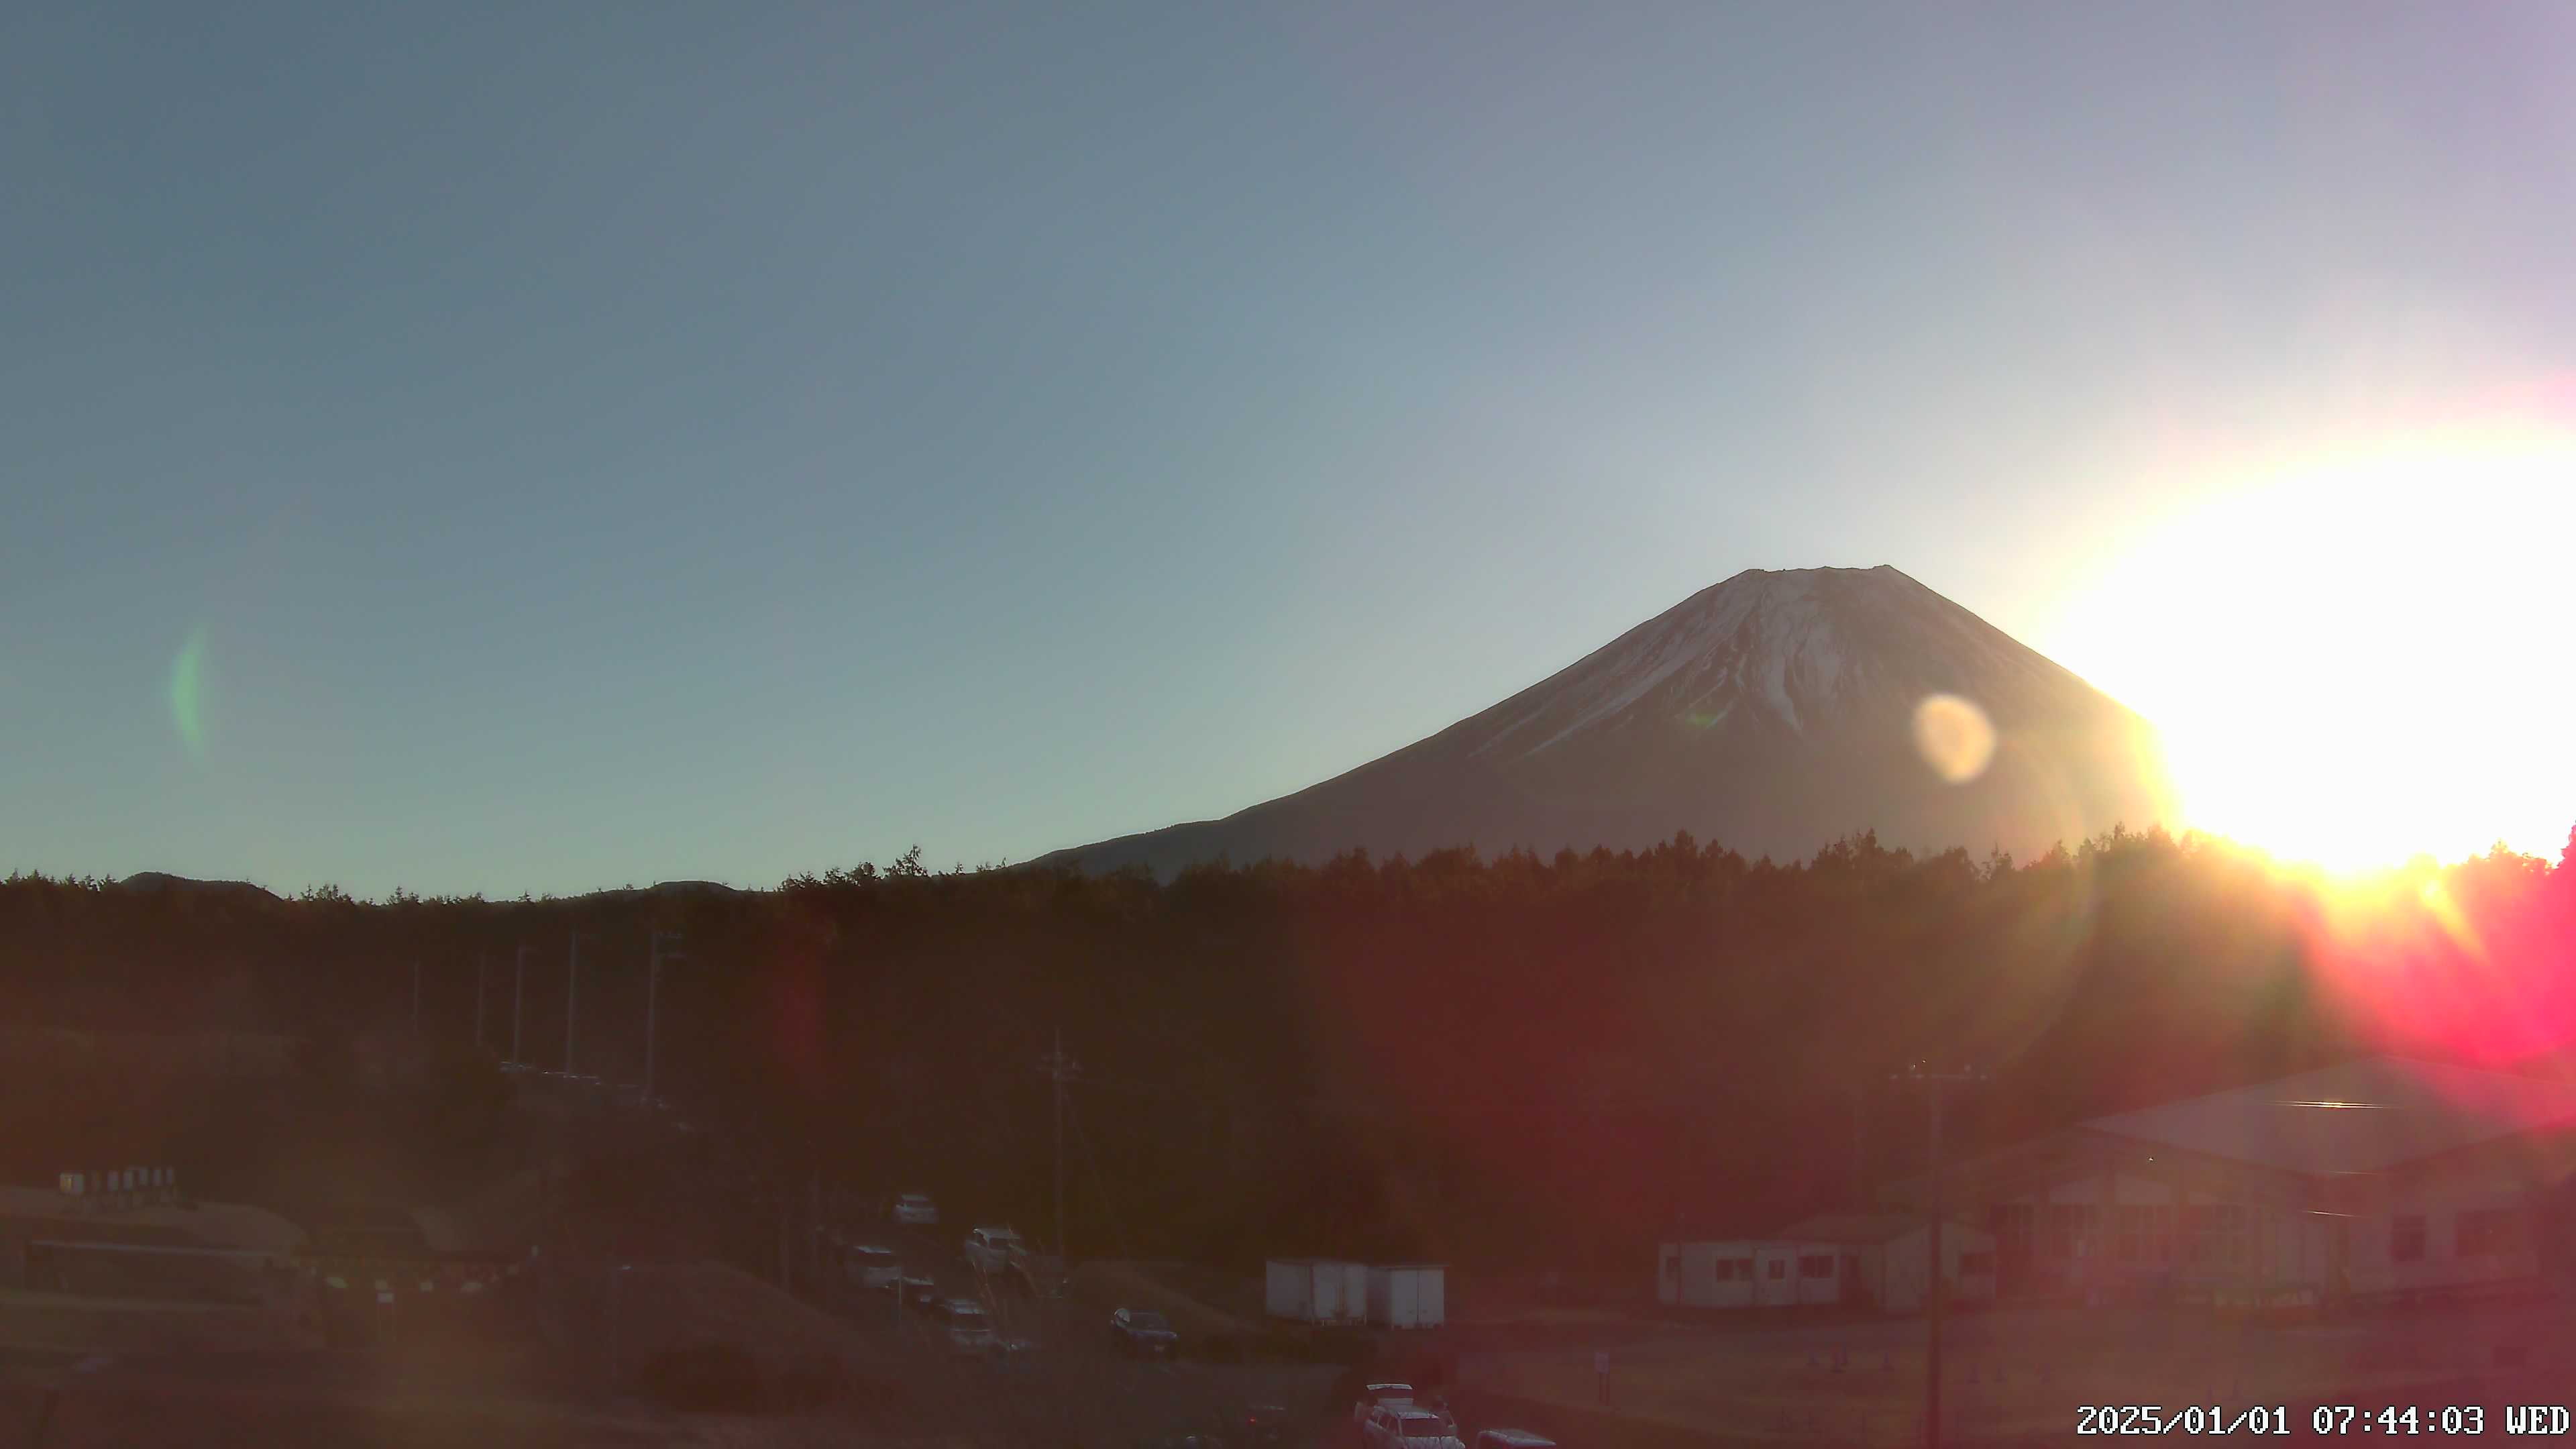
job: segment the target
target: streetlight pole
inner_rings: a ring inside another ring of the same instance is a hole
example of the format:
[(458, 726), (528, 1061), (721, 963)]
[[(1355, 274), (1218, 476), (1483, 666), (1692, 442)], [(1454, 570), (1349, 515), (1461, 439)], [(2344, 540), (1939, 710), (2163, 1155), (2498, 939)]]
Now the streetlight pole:
[(1943, 1270), (1943, 1233), (1945, 1210), (1943, 1195), (1943, 1107), (1947, 1088), (1986, 1081), (1989, 1074), (1977, 1069), (1935, 1071), (1918, 1062), (1893, 1080), (1925, 1090), (1928, 1102), (1930, 1159), (1926, 1193), (1928, 1226), (1927, 1351), (1925, 1449), (1940, 1449), (1942, 1433), (1941, 1406), (1941, 1336), (1946, 1282)]
[(685, 959), (678, 946), (682, 938), (678, 932), (651, 931), (648, 976), (648, 1007), (644, 1094), (648, 1107), (655, 1098), (658, 995), (658, 977), (664, 959)]

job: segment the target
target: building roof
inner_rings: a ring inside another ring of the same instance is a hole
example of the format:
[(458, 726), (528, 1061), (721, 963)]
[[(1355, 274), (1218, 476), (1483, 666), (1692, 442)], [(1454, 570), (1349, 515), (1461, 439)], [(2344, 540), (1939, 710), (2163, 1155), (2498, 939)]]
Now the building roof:
[(75, 1198), (51, 1189), (0, 1186), (0, 1219), (52, 1224), (51, 1237), (67, 1239), (118, 1237), (138, 1233), (149, 1236), (175, 1235), (188, 1245), (276, 1252), (291, 1251), (307, 1239), (303, 1229), (272, 1212), (250, 1205), (203, 1202), (190, 1206), (159, 1204), (110, 1209), (100, 1207), (96, 1198)]
[[(1852, 1246), (1884, 1243), (1927, 1225), (1921, 1214), (1846, 1212), (1833, 1212), (1811, 1215), (1773, 1233), (1772, 1240)], [(1947, 1225), (1968, 1231), (1985, 1231), (1952, 1219)]]
[(2576, 1130), (2576, 1084), (2387, 1056), (2366, 1059), (2156, 1107), (2098, 1118), (2080, 1125), (2087, 1131), (2288, 1171), (2323, 1176), (2379, 1172), (2468, 1146), (2548, 1129)]

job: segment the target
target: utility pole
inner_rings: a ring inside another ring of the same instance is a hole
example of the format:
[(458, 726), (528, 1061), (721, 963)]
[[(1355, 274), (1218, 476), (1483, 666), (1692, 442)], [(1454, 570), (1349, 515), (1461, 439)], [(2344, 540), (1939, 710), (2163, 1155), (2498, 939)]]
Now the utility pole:
[(566, 1033), (563, 1071), (568, 1079), (574, 1072), (577, 1013), (577, 998), (580, 932), (569, 932), (570, 945), (567, 982)]
[(513, 1030), (511, 1061), (515, 1064), (523, 1063), (522, 1038), (524, 996), (524, 982), (527, 960), (531, 948), (522, 943), (517, 949), (516, 970), (514, 985)]
[(475, 1046), (479, 1052), (485, 1044), (485, 1005), (488, 992), (488, 952), (478, 952), (477, 991), (475, 1005)]
[(1055, 1030), (1055, 1048), (1043, 1063), (1053, 1084), (1055, 1249), (1068, 1270), (1072, 1263), (1066, 1238), (1066, 1210), (1064, 1142), (1067, 1085), (1078, 1077), (1079, 1067), (1063, 1052), (1061, 1028)]
[(1943, 1107), (1947, 1088), (1986, 1081), (1990, 1074), (1978, 1069), (1936, 1071), (1919, 1062), (1892, 1080), (1924, 1090), (1928, 1100), (1930, 1157), (1926, 1191), (1928, 1224), (1927, 1355), (1925, 1449), (1940, 1449), (1942, 1432), (1941, 1407), (1941, 1337), (1945, 1283), (1943, 1271)]
[(1856, 1191), (1864, 1187), (1867, 1181), (1866, 1120), (1866, 1086), (1855, 1082), (1851, 1088), (1853, 1119), (1853, 1156), (1852, 1160), (1853, 1184)]
[(682, 938), (678, 932), (651, 931), (648, 976), (648, 1008), (644, 1092), (648, 1107), (655, 1098), (658, 991), (658, 976), (664, 959), (686, 959), (678, 947)]

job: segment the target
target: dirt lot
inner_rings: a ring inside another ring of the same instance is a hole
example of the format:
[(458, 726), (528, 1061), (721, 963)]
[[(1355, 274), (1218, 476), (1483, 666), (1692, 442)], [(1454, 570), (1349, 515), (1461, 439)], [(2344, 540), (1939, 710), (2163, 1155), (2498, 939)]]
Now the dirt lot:
[(211, 1350), (279, 1346), (300, 1340), (289, 1318), (266, 1309), (217, 1304), (100, 1298), (0, 1289), (0, 1347), (26, 1349), (77, 1349), (87, 1351), (150, 1351), (194, 1348)]
[(1196, 1336), (1223, 1335), (1247, 1339), (1264, 1327), (1257, 1298), (1247, 1307), (1240, 1294), (1224, 1291), (1231, 1285), (1221, 1279), (1212, 1284), (1203, 1276), (1195, 1281), (1186, 1271), (1168, 1265), (1101, 1261), (1082, 1264), (1071, 1274), (1071, 1296), (1097, 1310), (1103, 1319), (1118, 1306), (1162, 1312), (1182, 1334)]
[(383, 1446), (653, 1445), (684, 1442), (653, 1416), (591, 1406), (548, 1391), (542, 1382), (482, 1362), (440, 1361), (368, 1353), (200, 1352), (128, 1355), (12, 1355), (0, 1372), (0, 1435), (37, 1443), (33, 1429), (44, 1421), (46, 1449), (117, 1445), (194, 1446), (200, 1445)]

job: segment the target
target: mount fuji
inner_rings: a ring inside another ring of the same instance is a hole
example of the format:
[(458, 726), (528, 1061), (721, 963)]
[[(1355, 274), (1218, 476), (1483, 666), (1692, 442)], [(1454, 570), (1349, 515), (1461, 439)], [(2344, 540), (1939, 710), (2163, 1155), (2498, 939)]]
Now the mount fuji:
[[(1056, 852), (1033, 862), (1099, 872), (1140, 865), (1163, 877), (1195, 862), (1278, 858), (1315, 863), (1356, 847), (1380, 857), (1472, 845), (1484, 851), (1644, 848), (1684, 830), (1752, 857), (1801, 858), (1845, 835), (1872, 829), (1888, 848), (2033, 854), (2123, 825), (2139, 830), (2169, 818), (2171, 794), (2152, 727), (2117, 701), (1909, 576), (1884, 566), (1745, 572), (1700, 592), (1535, 685), (1426, 739), (1315, 786), (1228, 815)], [(1926, 700), (1961, 724), (1924, 742)], [(1965, 755), (1939, 743), (1966, 731)]]

